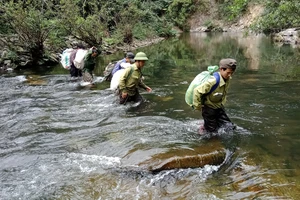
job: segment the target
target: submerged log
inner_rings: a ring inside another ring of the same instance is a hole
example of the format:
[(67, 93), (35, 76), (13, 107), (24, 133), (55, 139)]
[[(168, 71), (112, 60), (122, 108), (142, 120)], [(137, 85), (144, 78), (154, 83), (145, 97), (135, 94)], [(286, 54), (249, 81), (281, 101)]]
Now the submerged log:
[(206, 165), (219, 165), (223, 163), (225, 159), (226, 155), (225, 149), (224, 151), (217, 150), (219, 151), (214, 151), (207, 154), (200, 154), (192, 156), (177, 157), (177, 156), (166, 160), (162, 163), (159, 165), (150, 167), (149, 170), (154, 173), (161, 172), (159, 171), (181, 168), (200, 168), (205, 166)]
[(138, 165), (147, 169), (153, 173), (156, 173), (165, 170), (184, 168), (200, 168), (206, 165), (219, 165), (223, 163), (226, 157), (226, 150), (219, 140), (213, 140), (195, 147), (178, 147), (170, 149), (166, 149), (166, 151), (155, 154), (151, 156), (151, 158), (146, 160)]

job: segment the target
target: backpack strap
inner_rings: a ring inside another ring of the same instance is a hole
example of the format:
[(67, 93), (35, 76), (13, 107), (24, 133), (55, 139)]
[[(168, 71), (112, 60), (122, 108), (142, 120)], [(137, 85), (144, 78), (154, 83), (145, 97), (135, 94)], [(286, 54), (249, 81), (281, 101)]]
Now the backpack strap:
[(216, 79), (216, 82), (211, 89), (207, 94), (207, 95), (211, 94), (214, 90), (216, 90), (219, 85), (220, 81), (220, 76), (218, 72), (214, 72), (213, 75)]
[(131, 66), (130, 72), (127, 77), (126, 80), (127, 82), (128, 79), (132, 74), (134, 70), (134, 68), (135, 67)]
[(219, 85), (220, 81), (220, 76), (218, 72), (214, 72), (213, 75), (216, 79), (216, 82), (213, 86), (208, 93), (204, 94), (201, 99), (201, 103), (203, 106), (206, 100), (206, 97), (211, 94), (214, 90), (216, 90)]

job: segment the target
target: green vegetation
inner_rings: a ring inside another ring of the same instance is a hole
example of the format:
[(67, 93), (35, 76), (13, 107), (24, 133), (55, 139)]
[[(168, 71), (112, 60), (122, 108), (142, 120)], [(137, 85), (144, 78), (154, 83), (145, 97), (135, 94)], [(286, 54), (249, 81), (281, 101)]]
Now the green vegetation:
[[(72, 37), (89, 45), (101, 48), (105, 45), (112, 47), (126, 43), (128, 44), (132, 43), (134, 39), (141, 40), (154, 37), (171, 37), (175, 36), (175, 32), (172, 27), (178, 27), (184, 31), (189, 31), (190, 27), (188, 21), (195, 12), (204, 14), (209, 12), (211, 4), (209, 0), (155, 0), (151, 1), (143, 0), (91, 0), (87, 1), (75, 0), (57, 0), (49, 1), (27, 0), (2, 0), (0, 7), (0, 35), (1, 33), (0, 43), (13, 52), (6, 55), (15, 55), (21, 52), (29, 52), (29, 58), (32, 62), (31, 65), (41, 64), (41, 60), (51, 56), (51, 52), (59, 52), (68, 45), (65, 42), (67, 37)], [(275, 32), (285, 28), (300, 26), (300, 2), (297, 0), (264, 0), (263, 2), (255, 0), (214, 0), (218, 8), (219, 18), (226, 21), (235, 22), (241, 15), (245, 13), (249, 5), (256, 3), (265, 4), (266, 9), (264, 14), (256, 23), (252, 25), (252, 29), (258, 32)], [(214, 26), (214, 19), (212, 18), (205, 22), (205, 25)]]
[(219, 5), (219, 16), (221, 19), (225, 18), (229, 21), (235, 22), (246, 12), (248, 7), (252, 4), (260, 4), (264, 6), (265, 10), (263, 16), (258, 19), (255, 23), (251, 25), (251, 29), (256, 32), (260, 32), (269, 33), (278, 32), (284, 29), (294, 27), (300, 27), (300, 0), (264, 0), (260, 1), (256, 0), (216, 0)]
[(220, 13), (221, 17), (225, 17), (226, 19), (230, 21), (234, 21), (236, 20), (246, 11), (248, 3), (252, 0), (235, 0), (231, 1), (225, 0), (219, 0), (220, 5), (219, 6)]
[(71, 36), (76, 39), (84, 42), (91, 46), (102, 47), (104, 43), (112, 47), (125, 43), (131, 44), (134, 39), (142, 40), (146, 38), (158, 37), (170, 37), (175, 36), (175, 32), (171, 29), (175, 26), (188, 30), (187, 20), (196, 9), (201, 0), (157, 0), (153, 1), (127, 0), (91, 0), (87, 1), (75, 0), (63, 0), (45, 1), (29, 0), (25, 1), (21, 0), (2, 0), (0, 7), (0, 12), (2, 15), (0, 22), (0, 34), (7, 36), (13, 35), (19, 42), (12, 42), (12, 39), (5, 38), (1, 38), (1, 42), (12, 51), (28, 51), (31, 55), (32, 65), (38, 64), (43, 57), (51, 54), (47, 52), (49, 48), (53, 52), (60, 52), (62, 48), (67, 46), (65, 42), (66, 38)]
[(296, 27), (300, 27), (300, 1), (298, 0), (268, 0), (266, 3), (266, 9), (264, 14), (254, 25), (253, 23), (252, 29), (256, 31), (256, 32), (260, 32), (261, 31), (266, 33), (277, 32), (287, 28)]
[(18, 39), (17, 41), (13, 40), (6, 40), (0, 39), (9, 46), (11, 50), (21, 50), (19, 49), (14, 49), (17, 47), (27, 50), (30, 54), (31, 59), (33, 63), (31, 64), (37, 64), (39, 60), (43, 57), (44, 53), (44, 42), (48, 39), (51, 32), (55, 29), (55, 25), (52, 20), (49, 20), (53, 14), (51, 10), (43, 9), (36, 9), (36, 7), (29, 2), (27, 3), (19, 2), (15, 3), (11, 1), (6, 3), (4, 7), (0, 7), (4, 10), (3, 18), (6, 22), (3, 27), (8, 27), (11, 32), (17, 35)]

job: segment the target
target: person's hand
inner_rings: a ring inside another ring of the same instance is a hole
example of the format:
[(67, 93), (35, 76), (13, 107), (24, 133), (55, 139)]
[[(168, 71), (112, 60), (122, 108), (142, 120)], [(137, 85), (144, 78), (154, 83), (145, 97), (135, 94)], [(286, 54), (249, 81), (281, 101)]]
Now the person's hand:
[(152, 89), (149, 87), (147, 87), (146, 90), (148, 92), (152, 92)]
[(126, 93), (122, 93), (122, 98), (126, 98), (128, 94)]

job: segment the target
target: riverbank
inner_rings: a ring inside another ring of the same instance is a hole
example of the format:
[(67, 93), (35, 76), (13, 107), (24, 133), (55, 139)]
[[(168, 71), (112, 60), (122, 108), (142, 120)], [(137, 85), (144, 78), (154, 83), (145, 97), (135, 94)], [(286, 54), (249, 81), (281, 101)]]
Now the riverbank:
[[(8, 47), (3, 44), (4, 48), (0, 51), (0, 71), (8, 71), (21, 68), (26, 68), (30, 67), (31, 63), (31, 59), (28, 52), (23, 49), (19, 48), (17, 51), (17, 55), (15, 55), (15, 60), (11, 55)], [(133, 51), (138, 48), (148, 46), (159, 42), (165, 39), (161, 37), (154, 38), (150, 38), (143, 40), (135, 40), (130, 44), (126, 44), (115, 46), (109, 45), (104, 43), (101, 50), (103, 55), (112, 54), (118, 51), (122, 51), (125, 52), (129, 51)], [(89, 48), (89, 46), (83, 42), (70, 37), (71, 38), (67, 38), (66, 44), (65, 48), (59, 50), (59, 52), (52, 52), (50, 46), (45, 45), (45, 50), (49, 52), (49, 56), (41, 61), (40, 65), (56, 65), (60, 60), (60, 55), (64, 49), (69, 48), (76, 48), (79, 46), (85, 48)]]
[[(52, 46), (46, 42), (43, 43), (44, 48), (41, 52), (33, 51), (34, 53), (25, 50), (29, 45), (19, 41), (17, 35), (11, 36), (1, 35), (0, 45), (2, 48), (0, 51), (0, 70), (5, 71), (9, 69), (25, 68), (32, 67), (34, 63), (34, 65), (47, 66), (59, 63), (60, 55), (65, 48), (75, 48), (79, 45), (84, 48), (88, 48), (91, 46), (70, 37), (66, 38), (65, 45), (59, 48), (55, 48), (57, 45)], [(265, 9), (264, 5), (259, 3), (249, 3), (245, 11), (242, 12), (236, 20), (229, 20), (226, 18), (222, 18), (219, 13), (220, 9), (220, 4), (213, 0), (208, 2), (207, 9), (203, 12), (197, 12), (191, 16), (188, 22), (188, 26), (190, 27), (189, 32), (244, 32), (248, 34), (252, 32), (250, 28), (259, 18), (263, 16)], [(108, 44), (103, 40), (101, 47), (102, 55), (112, 54), (118, 51), (133, 51), (138, 48), (151, 45), (166, 39), (159, 37), (142, 40), (133, 40), (133, 42), (129, 44), (121, 44), (116, 46)], [(293, 45), (293, 47), (299, 47), (300, 42), (299, 35), (299, 28), (293, 28), (274, 36), (274, 41), (283, 44), (287, 43)], [(38, 53), (45, 56), (37, 62), (32, 61), (35, 53)], [(172, 28), (176, 33), (179, 34), (183, 31), (177, 28)], [(9, 41), (14, 45), (8, 45)]]

